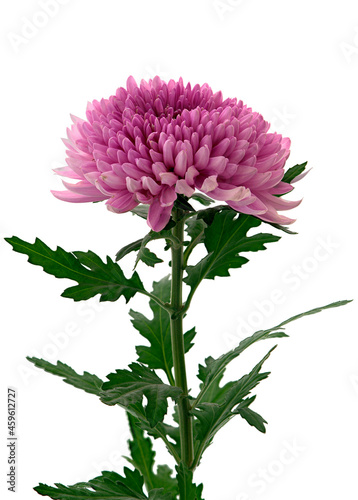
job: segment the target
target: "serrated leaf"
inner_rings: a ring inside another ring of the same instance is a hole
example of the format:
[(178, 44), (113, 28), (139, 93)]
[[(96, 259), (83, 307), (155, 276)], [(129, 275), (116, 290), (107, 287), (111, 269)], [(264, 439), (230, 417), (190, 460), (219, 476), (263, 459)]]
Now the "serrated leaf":
[(175, 426), (164, 423), (159, 423), (153, 428), (149, 426), (148, 422), (141, 420), (140, 423), (140, 427), (147, 432), (149, 436), (153, 437), (155, 439), (162, 439), (164, 442), (170, 454), (173, 456), (177, 463), (181, 462), (180, 461), (181, 452), (180, 435), (179, 426)]
[[(203, 402), (215, 403), (219, 404), (222, 403), (226, 393), (236, 382), (229, 382), (224, 385), (221, 388), (220, 384), (224, 375), (224, 371), (222, 371), (219, 376), (216, 377), (205, 392), (201, 400)], [(204, 375), (203, 379), (206, 380)], [(209, 359), (214, 359), (212, 358), (206, 358)]]
[(56, 250), (52, 250), (37, 237), (33, 245), (16, 237), (6, 239), (12, 246), (14, 251), (28, 255), (28, 260), (31, 264), (42, 266), (45, 272), (59, 278), (65, 278), (76, 281), (78, 285), (68, 288), (62, 293), (63, 297), (71, 298), (76, 301), (88, 299), (100, 293), (100, 301), (115, 301), (123, 295), (127, 303), (137, 292), (144, 292), (144, 287), (136, 271), (128, 280), (124, 275), (122, 269), (107, 256), (106, 264), (92, 251), (84, 252), (77, 251), (73, 252), (67, 252), (58, 246)]
[(43, 484), (39, 484), (34, 490), (41, 495), (49, 497), (56, 500), (86, 500), (90, 499), (99, 500), (145, 500), (148, 498), (143, 491), (143, 479), (140, 473), (136, 470), (132, 471), (125, 467), (123, 476), (115, 472), (103, 471), (101, 475), (87, 482), (83, 482), (70, 486), (65, 486), (57, 482), (54, 487)]
[(154, 477), (154, 481), (157, 487), (162, 487), (166, 493), (171, 494), (171, 499), (174, 500), (176, 499), (179, 492), (178, 489), (178, 484), (176, 479), (172, 475), (173, 472), (168, 465), (158, 465), (156, 474)]
[[(162, 369), (167, 375), (169, 381), (173, 384), (173, 377), (172, 373), (173, 363), (170, 327), (170, 318), (168, 313), (155, 302), (152, 299), (148, 302), (153, 313), (153, 318), (149, 319), (142, 314), (131, 309), (129, 314), (132, 318), (132, 324), (139, 332), (144, 337), (150, 342), (150, 346), (145, 346), (141, 345), (136, 347), (136, 351), (138, 355), (138, 361), (145, 364), (152, 369)], [(165, 303), (170, 301), (171, 282), (168, 276), (157, 282), (153, 282), (153, 294)], [(188, 352), (192, 346), (192, 342), (196, 333), (194, 327), (184, 334), (184, 340), (185, 352)]]
[(258, 341), (273, 338), (285, 337), (289, 336), (282, 330), (284, 326), (300, 318), (320, 312), (324, 310), (341, 306), (351, 302), (350, 299), (336, 302), (301, 313), (290, 318), (284, 321), (278, 325), (269, 329), (257, 331), (257, 332), (241, 341), (237, 347), (215, 359), (211, 357), (205, 358), (206, 366), (199, 365), (199, 371), (198, 378), (202, 381), (200, 393), (197, 399), (198, 402), (204, 398), (206, 392), (214, 382), (216, 378), (222, 374), (228, 364), (236, 358), (251, 345)]
[(161, 263), (164, 261), (163, 260), (157, 257), (155, 253), (151, 252), (148, 248), (144, 247), (145, 248), (140, 248), (138, 255), (138, 260), (142, 261), (147, 265), (151, 267), (154, 267), (156, 263)]
[(198, 240), (198, 243), (202, 241), (203, 241), (204, 235), (204, 230), (206, 229), (207, 225), (204, 221), (203, 219), (198, 219), (194, 216), (186, 220), (186, 231), (188, 235), (189, 235), (192, 241), (194, 240)]
[(177, 478), (179, 489), (179, 500), (204, 500), (202, 496), (203, 485), (201, 484), (197, 486), (193, 481), (193, 472), (189, 470), (185, 464), (182, 462), (176, 467), (177, 473)]
[[(261, 373), (262, 366), (276, 347), (275, 345), (250, 372), (249, 374), (245, 375), (228, 387), (224, 396), (224, 400), (221, 404), (213, 403), (201, 403), (195, 406), (191, 412), (197, 419), (195, 423), (194, 430), (195, 454), (194, 463), (198, 464), (203, 453), (212, 442), (215, 435), (235, 414), (234, 409), (245, 401), (245, 399), (250, 393), (260, 382), (268, 377), (269, 372)], [(253, 401), (251, 397), (249, 403)]]
[(129, 408), (132, 404), (141, 403), (144, 395), (147, 399), (147, 404), (145, 408), (145, 415), (148, 422), (151, 427), (155, 427), (158, 423), (162, 421), (167, 411), (168, 404), (166, 398), (171, 397), (174, 401), (178, 398), (182, 391), (180, 388), (171, 386), (163, 383), (156, 373), (143, 365), (138, 363), (133, 363), (129, 366), (130, 370), (119, 370), (106, 376), (110, 380), (102, 385), (101, 399), (105, 404), (112, 405), (117, 404), (125, 408)]
[(195, 290), (203, 279), (213, 279), (217, 276), (229, 276), (229, 269), (238, 268), (248, 262), (247, 258), (242, 256), (240, 252), (252, 252), (266, 249), (265, 244), (278, 241), (280, 237), (269, 234), (262, 233), (251, 236), (247, 236), (247, 232), (252, 228), (259, 226), (261, 222), (254, 217), (226, 210), (215, 214), (212, 224), (205, 229), (204, 236), (204, 243), (208, 253), (197, 265), (186, 267), (187, 276), (184, 280), (192, 289), (191, 296)]
[(53, 374), (62, 378), (68, 384), (92, 394), (99, 395), (102, 387), (103, 381), (95, 375), (85, 372), (81, 375), (67, 365), (59, 361), (58, 360), (56, 365), (44, 360), (34, 357), (27, 357), (27, 359), (37, 367), (42, 369), (49, 373)]
[(166, 494), (170, 493), (167, 499), (174, 500), (178, 490), (176, 479), (171, 476), (173, 471), (166, 465), (158, 465), (156, 475), (153, 470), (154, 466), (155, 453), (153, 450), (151, 438), (144, 436), (143, 430), (140, 426), (141, 422), (131, 415), (127, 413), (130, 426), (130, 430), (133, 440), (129, 440), (128, 442), (131, 454), (131, 458), (127, 458), (133, 466), (142, 474), (148, 491), (157, 488), (163, 488)]
[(171, 231), (165, 228), (161, 231), (157, 232), (151, 230), (142, 240), (138, 252), (134, 268), (136, 267), (139, 261), (142, 261), (150, 267), (154, 267), (155, 264), (163, 262), (163, 260), (159, 258), (152, 252), (146, 247), (148, 243), (154, 240), (161, 239), (169, 240), (167, 239), (172, 237)]
[(141, 473), (144, 479), (146, 486), (149, 490), (155, 488), (154, 479), (154, 475), (153, 471), (155, 452), (153, 451), (151, 439), (145, 437), (142, 429), (137, 425), (138, 421), (137, 419), (127, 412), (129, 423), (130, 431), (133, 439), (128, 441), (131, 457), (129, 460), (134, 467)]
[(297, 177), (303, 173), (307, 165), (307, 162), (303, 162), (305, 163), (295, 165), (287, 170), (284, 175), (281, 182), (284, 182), (289, 184)]
[(233, 411), (233, 413), (238, 414), (247, 421), (250, 425), (254, 427), (261, 432), (265, 434), (266, 430), (265, 424), (267, 424), (267, 421), (260, 415), (254, 411), (250, 408), (238, 408)]

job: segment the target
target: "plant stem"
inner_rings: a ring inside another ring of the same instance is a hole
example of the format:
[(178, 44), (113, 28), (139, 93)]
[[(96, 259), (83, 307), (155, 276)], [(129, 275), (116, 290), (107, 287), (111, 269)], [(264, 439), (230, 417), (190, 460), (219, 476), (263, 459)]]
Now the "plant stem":
[(193, 435), (192, 418), (189, 413), (190, 409), (186, 374), (183, 329), (182, 278), (183, 280), (183, 254), (184, 224), (183, 211), (179, 209), (173, 209), (173, 216), (176, 224), (172, 231), (173, 235), (180, 241), (180, 247), (172, 247), (171, 253), (172, 259), (171, 306), (174, 312), (171, 316), (171, 334), (175, 382), (176, 386), (181, 388), (183, 392), (178, 402), (180, 438), (181, 446), (181, 459), (189, 468), (193, 460), (194, 455), (193, 446)]

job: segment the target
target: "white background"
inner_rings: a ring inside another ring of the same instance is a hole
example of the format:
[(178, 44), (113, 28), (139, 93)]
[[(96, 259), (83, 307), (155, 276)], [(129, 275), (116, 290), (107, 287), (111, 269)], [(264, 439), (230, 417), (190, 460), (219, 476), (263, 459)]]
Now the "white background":
[[(163, 79), (182, 77), (193, 84), (207, 82), (226, 96), (240, 98), (274, 124), (272, 128), (292, 138), (292, 151), (287, 166), (308, 160), (312, 170), (289, 197), (305, 199), (294, 212), (296, 236), (282, 234), (282, 240), (255, 256), (242, 270), (232, 271), (232, 278), (206, 282), (199, 292), (186, 321), (188, 327), (197, 324), (197, 344), (188, 357), (190, 383), (195, 392), (197, 364), (208, 355), (217, 356), (235, 346), (246, 332), (273, 325), (298, 312), (341, 299), (356, 298), (357, 267), (356, 262), (358, 30), (358, 7), (353, 0), (327, 1), (241, 0), (158, 1), (70, 0), (52, 3), (52, 15), (46, 15), (45, 1), (2, 2), (1, 210), (0, 237), (16, 235), (31, 242), (37, 235), (53, 248), (57, 244), (68, 250), (93, 250), (103, 257), (144, 234), (147, 225), (128, 214), (119, 216), (108, 212), (103, 204), (73, 205), (57, 201), (49, 192), (61, 185), (50, 169), (64, 164), (65, 149), (60, 140), (70, 122), (69, 113), (84, 117), (86, 101), (112, 95), (131, 73), (138, 80), (159, 74)], [(17, 498), (29, 500), (39, 498), (31, 488), (40, 482), (69, 484), (94, 477), (103, 469), (122, 470), (126, 453), (127, 427), (123, 409), (102, 405), (97, 398), (65, 385), (60, 379), (33, 369), (24, 356), (34, 355), (65, 362), (81, 372), (85, 370), (102, 376), (135, 360), (134, 344), (142, 342), (131, 326), (123, 299), (116, 303), (77, 303), (59, 296), (68, 283), (46, 275), (0, 241), (2, 347), (1, 352), (1, 498), (14, 498), (6, 489), (6, 386), (18, 388), (18, 473)], [(287, 328), (291, 338), (279, 340), (279, 347), (266, 364), (273, 374), (258, 387), (254, 408), (269, 421), (267, 434), (263, 436), (237, 416), (215, 439), (196, 474), (196, 482), (203, 481), (205, 500), (283, 500), (357, 498), (357, 467), (358, 365), (357, 304), (353, 304), (298, 321)], [(228, 377), (238, 377), (255, 364), (271, 345), (255, 346), (229, 369)], [(140, 269), (146, 283), (167, 273), (164, 264), (153, 271), (143, 265)], [(146, 301), (136, 297), (130, 305), (135, 309), (147, 310)], [(159, 458), (163, 464), (167, 457), (165, 449), (156, 443)], [(125, 269), (129, 272), (133, 261), (128, 258)]]

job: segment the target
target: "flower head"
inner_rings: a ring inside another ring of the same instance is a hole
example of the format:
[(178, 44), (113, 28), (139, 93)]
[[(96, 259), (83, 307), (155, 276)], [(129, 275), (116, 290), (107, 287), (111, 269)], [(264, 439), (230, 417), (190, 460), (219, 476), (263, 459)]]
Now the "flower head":
[(254, 215), (265, 221), (286, 224), (294, 221), (277, 212), (295, 207), (299, 202), (289, 201), (277, 196), (291, 191), (293, 186), (282, 181), (285, 163), (289, 155), (290, 140), (276, 133), (268, 133), (270, 124), (240, 101), (229, 98), (224, 100), (221, 92), (214, 93), (208, 85), (184, 85), (182, 79), (166, 83), (157, 77), (147, 82), (142, 80), (139, 87), (132, 76), (127, 79), (127, 89), (119, 88), (114, 96), (87, 104), (87, 121), (73, 116), (73, 123), (64, 142), (67, 146), (67, 166), (56, 170), (59, 175), (79, 181), (75, 183), (63, 182), (68, 191), (53, 191), (54, 195), (61, 200), (73, 202), (85, 202), (106, 200), (107, 208), (116, 213), (127, 212), (141, 203), (149, 205), (148, 224), (154, 231), (161, 231), (169, 221), (174, 202), (179, 194), (190, 198), (197, 189), (215, 200), (223, 201), (239, 212)]

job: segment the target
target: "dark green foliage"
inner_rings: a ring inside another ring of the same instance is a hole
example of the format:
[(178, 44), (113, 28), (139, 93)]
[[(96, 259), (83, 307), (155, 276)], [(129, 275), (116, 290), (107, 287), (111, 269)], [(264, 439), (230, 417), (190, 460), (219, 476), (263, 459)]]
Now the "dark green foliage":
[(28, 255), (28, 261), (33, 264), (41, 266), (46, 273), (53, 275), (58, 278), (67, 278), (75, 281), (79, 284), (66, 289), (62, 294), (63, 297), (71, 298), (76, 301), (86, 300), (100, 293), (100, 301), (115, 301), (123, 295), (127, 303), (137, 292), (144, 291), (143, 285), (136, 271), (128, 280), (124, 275), (122, 269), (107, 256), (107, 260), (105, 264), (93, 251), (83, 252), (78, 251), (72, 252), (67, 252), (58, 246), (56, 250), (52, 250), (37, 237), (33, 245), (16, 237), (6, 239), (12, 246), (14, 251)]
[(282, 182), (290, 183), (298, 176), (303, 173), (307, 165), (307, 162), (305, 162), (301, 164), (298, 164), (288, 169), (285, 173), (283, 179), (282, 177)]
[(187, 466), (182, 462), (176, 467), (177, 473), (177, 477), (179, 488), (180, 495), (179, 500), (204, 500), (202, 496), (203, 485), (201, 484), (198, 486), (193, 483), (193, 472), (187, 468)]
[(102, 387), (101, 399), (105, 404), (112, 405), (117, 404), (131, 411), (136, 404), (142, 404), (143, 396), (147, 398), (148, 402), (144, 410), (145, 417), (151, 427), (155, 427), (159, 422), (162, 422), (168, 406), (167, 398), (170, 397), (175, 401), (182, 391), (180, 388), (171, 386), (163, 383), (156, 373), (143, 365), (138, 363), (133, 363), (129, 365), (130, 370), (119, 370), (106, 376), (110, 380), (104, 383)]
[(254, 217), (241, 214), (239, 215), (232, 210), (225, 210), (220, 212), (216, 212), (212, 223), (204, 231), (204, 237), (203, 241), (208, 253), (201, 261), (194, 266), (189, 266), (186, 268), (187, 276), (184, 280), (191, 288), (190, 299), (198, 286), (203, 279), (213, 279), (217, 276), (229, 276), (229, 270), (233, 268), (238, 268), (248, 262), (247, 258), (241, 255), (242, 252), (252, 252), (266, 249), (265, 244), (278, 241), (280, 238), (271, 234), (261, 233), (250, 236), (246, 236), (249, 230), (260, 225), (260, 221)]
[(244, 403), (245, 399), (258, 384), (261, 381), (268, 377), (269, 372), (260, 373), (263, 363), (267, 360), (275, 346), (264, 357), (251, 371), (249, 374), (245, 375), (236, 382), (226, 386), (225, 392), (221, 396), (223, 402), (217, 403), (209, 403), (205, 402), (196, 404), (192, 410), (192, 413), (197, 419), (194, 432), (195, 450), (195, 457), (194, 462), (198, 464), (204, 451), (212, 442), (215, 435), (235, 414), (235, 408), (243, 404), (245, 408), (254, 401), (254, 397)]
[(35, 365), (35, 366), (55, 375), (62, 377), (65, 382), (73, 386), (91, 394), (100, 395), (103, 381), (95, 375), (85, 372), (81, 375), (77, 374), (72, 368), (60, 361), (55, 365), (45, 360), (34, 357), (27, 357), (27, 359)]
[(172, 500), (172, 496), (165, 493), (163, 489), (154, 489), (149, 492), (149, 497), (144, 494), (143, 489), (144, 479), (137, 470), (132, 471), (128, 468), (124, 468), (124, 476), (114, 472), (103, 471), (101, 475), (87, 482), (78, 483), (71, 486), (65, 486), (58, 483), (53, 487), (42, 484), (34, 488), (37, 493), (44, 496), (48, 496), (53, 499), (58, 500), (86, 500), (90, 499), (97, 500)]
[[(150, 346), (137, 346), (136, 349), (138, 356), (138, 361), (145, 364), (152, 369), (162, 369), (166, 374), (170, 383), (173, 383), (173, 377), (172, 373), (173, 363), (170, 328), (170, 318), (168, 312), (159, 306), (156, 302), (151, 299), (149, 303), (151, 309), (153, 313), (153, 319), (148, 319), (142, 314), (131, 309), (129, 314), (132, 318), (132, 324), (139, 332), (144, 337), (149, 341)], [(168, 276), (157, 282), (153, 282), (153, 294), (165, 303), (170, 302), (170, 293), (171, 283)], [(192, 342), (196, 333), (194, 327), (184, 334), (185, 353), (193, 346)]]
[(140, 422), (136, 418), (129, 414), (127, 414), (129, 419), (130, 429), (133, 439), (129, 441), (129, 446), (131, 455), (128, 459), (135, 468), (140, 471), (144, 479), (148, 491), (154, 488), (164, 488), (164, 491), (168, 494), (172, 494), (171, 499), (175, 500), (176, 496), (178, 493), (178, 487), (176, 479), (172, 477), (172, 470), (166, 465), (159, 465), (157, 469), (157, 473), (154, 473), (154, 461), (155, 453), (152, 447), (152, 442), (150, 438), (144, 436), (144, 432), (140, 427)]

